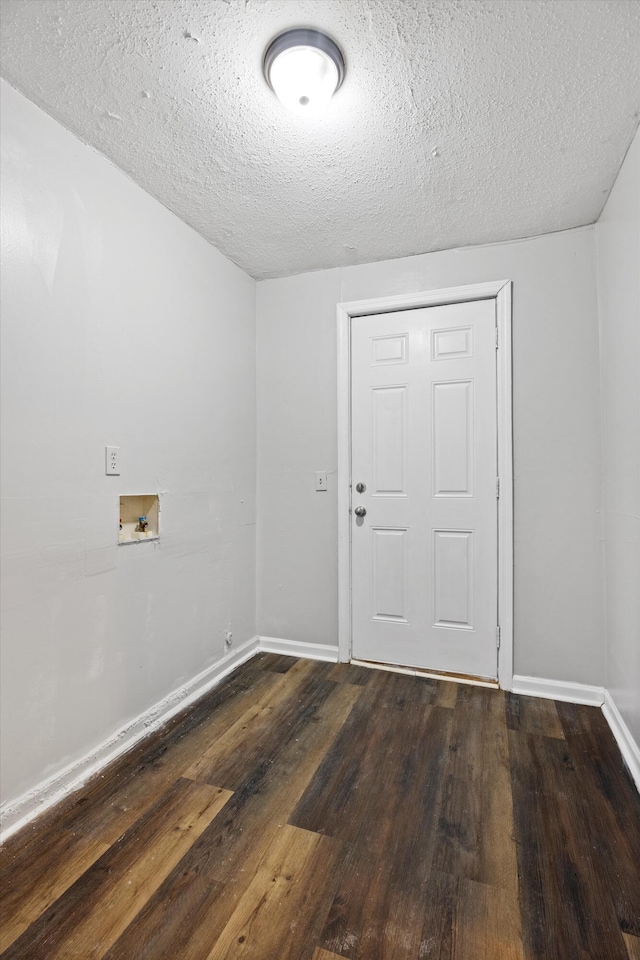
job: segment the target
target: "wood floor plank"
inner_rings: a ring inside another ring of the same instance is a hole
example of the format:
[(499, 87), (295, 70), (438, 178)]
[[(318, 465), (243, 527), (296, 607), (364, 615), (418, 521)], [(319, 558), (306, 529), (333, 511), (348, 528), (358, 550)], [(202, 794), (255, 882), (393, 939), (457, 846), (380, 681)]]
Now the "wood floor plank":
[[(425, 913), (420, 945), (417, 955), (421, 960), (511, 960), (525, 960), (518, 903), (511, 890), (491, 886), (466, 879), (438, 873), (434, 871), (427, 882), (424, 892)], [(571, 960), (559, 956), (555, 960)]]
[(330, 953), (322, 949), (318, 948), (314, 953), (311, 960), (344, 960), (340, 956), (336, 954)]
[(4, 958), (31, 957), (47, 960), (77, 956), (87, 960), (99, 960), (118, 938), (204, 829), (216, 816), (230, 797), (230, 792), (183, 780), (177, 782), (147, 817), (113, 846), (48, 910), (4, 954)]
[[(421, 767), (415, 758), (423, 756), (422, 749), (432, 708), (420, 701), (423, 692), (404, 694), (407, 687), (383, 682), (390, 698), (379, 697), (375, 684), (365, 687), (342, 731), (295, 810), (290, 822), (298, 826), (348, 841), (368, 845), (375, 844), (381, 820), (390, 815), (411, 786), (418, 791), (423, 781), (420, 776)], [(417, 751), (407, 754), (406, 743), (420, 745)], [(414, 679), (387, 673), (388, 678)], [(381, 792), (381, 769), (386, 771)], [(376, 716), (376, 723), (370, 723), (373, 709)]]
[(326, 757), (289, 821), (299, 827), (353, 842), (368, 825), (374, 829), (372, 820), (376, 806), (382, 806), (379, 790), (379, 774), (387, 762), (394, 764), (400, 759), (393, 747), (393, 738), (399, 729), (401, 716), (398, 710), (382, 710), (375, 725), (368, 724), (369, 708), (362, 696), (345, 724), (340, 736)]
[(424, 913), (418, 957), (422, 960), (453, 960), (455, 947), (455, 928), (458, 897), (459, 878), (431, 870), (424, 887)]
[(638, 888), (640, 856), (640, 798), (624, 767), (620, 753), (601, 711), (584, 705), (558, 704), (558, 711), (566, 724), (568, 741), (572, 763), (580, 782), (581, 794), (579, 801), (585, 812), (582, 830), (599, 864), (599, 872), (606, 882), (621, 929), (640, 938), (640, 894)]
[(555, 701), (548, 699), (527, 696), (506, 692), (505, 697), (507, 717), (507, 725), (510, 730), (516, 730), (529, 734), (564, 739), (564, 731), (557, 712)]
[(27, 871), (23, 862), (6, 869), (1, 880), (2, 894), (0, 901), (0, 951), (4, 951), (96, 861), (109, 849), (107, 844), (82, 836), (70, 834), (66, 829), (51, 833), (48, 843), (42, 843), (34, 854), (34, 862)]
[(334, 865), (338, 847), (333, 840), (285, 824), (269, 845), (248, 886), (238, 900), (233, 911), (206, 960), (234, 960), (241, 957), (245, 960), (304, 960), (311, 957), (315, 935), (322, 926), (336, 882)]
[(295, 735), (278, 741), (280, 750), (273, 749), (263, 762), (259, 763), (228, 803), (223, 816), (217, 819), (194, 846), (184, 863), (222, 883), (233, 880), (238, 863), (250, 864), (262, 847), (287, 820), (358, 700), (361, 689), (350, 685), (327, 684), (326, 692), (313, 710), (307, 709), (302, 716), (303, 722), (294, 731)]
[[(359, 712), (355, 709), (342, 735), (350, 744), (337, 743), (292, 817), (292, 822), (347, 840), (357, 845), (344, 866), (344, 876), (321, 940), (322, 948), (351, 957), (367, 956), (367, 937), (385, 957), (411, 957), (418, 949), (421, 935), (433, 944), (433, 933), (421, 930), (426, 903), (414, 894), (429, 881), (432, 871), (489, 882), (502, 888), (502, 899), (514, 916), (518, 910), (517, 868), (513, 830), (508, 750), (502, 693), (475, 687), (459, 698), (453, 718), (449, 709), (433, 708), (430, 729), (410, 726), (411, 711), (404, 706), (401, 726), (394, 717), (388, 726), (380, 726), (381, 736), (393, 757), (402, 751), (393, 737), (394, 728), (418, 747), (415, 766), (395, 775), (392, 760), (378, 752), (367, 733), (364, 737), (364, 752), (353, 749)], [(366, 773), (385, 768), (389, 775), (379, 804), (393, 829), (386, 833), (384, 820), (366, 799), (373, 790)], [(393, 916), (403, 916), (413, 933), (401, 946), (393, 924)], [(396, 803), (393, 789), (400, 783), (399, 799)], [(360, 845), (375, 858), (361, 856)], [(372, 870), (372, 863), (393, 865)]]
[(583, 786), (572, 762), (567, 745), (564, 741), (509, 731), (518, 858), (520, 897), (523, 937), (528, 956), (533, 960), (546, 960), (550, 956), (589, 958), (593, 960), (601, 956), (603, 942), (607, 944), (607, 960), (627, 960), (625, 948), (607, 883), (601, 875), (599, 862), (591, 846), (585, 826), (590, 814), (584, 802)]
[[(180, 960), (206, 960), (213, 943), (224, 927), (250, 882), (259, 862), (274, 839), (281, 831), (288, 817), (360, 694), (358, 686), (327, 683), (322, 687), (326, 694), (314, 712), (307, 711), (304, 726), (298, 728), (295, 736), (282, 742), (280, 753), (272, 750), (265, 763), (256, 767), (253, 778), (247, 780), (239, 792), (233, 795), (221, 813), (203, 833), (167, 879), (165, 891), (167, 897), (174, 883), (182, 885), (185, 873), (224, 892), (224, 898), (216, 894), (207, 905), (203, 900), (198, 908), (198, 923), (185, 927), (179, 953)], [(122, 939), (120, 956), (125, 960), (128, 944), (152, 938), (154, 943), (162, 944), (163, 915), (159, 907), (136, 919)], [(148, 952), (149, 960), (165, 957), (158, 945), (157, 952)], [(310, 944), (318, 941), (319, 929)]]
[(418, 954), (424, 908), (421, 887), (401, 884), (394, 879), (392, 865), (369, 855), (369, 851), (348, 844), (348, 852), (339, 865), (340, 883), (328, 913), (319, 943), (330, 955), (336, 954), (352, 960), (362, 957), (375, 956), (381, 960), (415, 960)]
[(353, 956), (375, 956), (381, 960), (414, 960), (418, 955), (424, 911), (423, 898), (408, 891), (405, 887), (392, 882), (386, 889), (382, 884), (376, 884), (373, 889), (376, 895), (372, 904), (368, 904), (365, 913), (365, 923), (360, 933), (358, 950)]
[(249, 741), (255, 740), (263, 730), (269, 735), (272, 716), (275, 712), (277, 722), (284, 703), (288, 701), (293, 692), (292, 687), (302, 679), (298, 676), (292, 680), (287, 673), (275, 671), (277, 675), (261, 694), (257, 691), (253, 701), (231, 722), (217, 736), (210, 738), (211, 745), (198, 755), (197, 759), (183, 771), (183, 776), (189, 779), (222, 783), (225, 778), (224, 767), (225, 761), (233, 763), (242, 751), (242, 762), (244, 767), (252, 763), (253, 754), (248, 758), (245, 751), (249, 748), (258, 756), (262, 751), (262, 743), (249, 745)]
[(354, 684), (358, 686), (367, 686), (374, 671), (362, 666), (345, 663), (338, 663), (326, 661), (313, 661), (309, 675), (317, 679), (328, 680), (336, 682)]
[[(326, 950), (348, 957), (368, 956), (367, 951), (378, 950), (381, 957), (417, 956), (425, 907), (422, 891), (429, 873), (433, 838), (437, 824), (442, 775), (448, 759), (448, 742), (451, 719), (450, 711), (414, 704), (412, 709), (390, 711), (391, 725), (413, 745), (409, 751), (398, 750), (399, 743), (392, 740), (388, 749), (402, 760), (393, 768), (387, 768), (389, 777), (380, 790), (380, 777), (373, 785), (366, 774), (375, 769), (375, 754), (371, 765), (363, 761), (360, 776), (350, 783), (348, 763), (341, 762), (351, 755), (347, 724), (342, 744), (336, 743), (334, 753), (312, 783), (293, 819), (306, 823), (317, 798), (333, 793), (345, 799), (336, 809), (327, 806), (328, 820), (315, 823), (318, 829), (347, 839), (350, 843), (340, 868), (341, 879), (319, 945)], [(400, 726), (400, 717), (413, 719), (412, 726)], [(403, 936), (398, 935), (399, 925), (408, 928)], [(375, 803), (366, 802), (372, 788)]]
[(522, 937), (517, 899), (512, 898), (511, 891), (465, 879), (459, 880), (454, 933), (453, 960), (524, 960)]
[(623, 939), (627, 949), (629, 960), (640, 960), (640, 938), (627, 934), (623, 934)]
[(105, 782), (99, 778), (84, 791), (62, 822), (68, 830), (111, 844), (145, 813), (190, 764), (194, 756), (204, 750), (250, 709), (254, 700), (278, 682), (279, 675), (265, 673), (255, 677), (246, 687), (244, 683), (230, 685), (231, 693), (216, 689), (215, 696), (208, 698), (210, 706), (201, 712), (191, 715), (173, 729), (171, 736), (171, 749), (167, 747), (167, 740), (155, 740), (149, 745), (143, 744), (116, 773)]
[(211, 915), (224, 890), (224, 886), (193, 870), (176, 868), (166, 879), (105, 955), (103, 960), (174, 960), (193, 960), (194, 956), (205, 957), (213, 943), (205, 938), (200, 952), (194, 954), (188, 945), (194, 931), (208, 931), (207, 917)]
[(600, 709), (579, 704), (557, 703), (557, 710), (564, 728), (567, 740), (570, 744), (572, 757), (583, 775), (588, 776), (588, 790), (595, 788), (599, 795), (612, 811), (621, 830), (633, 845), (633, 854), (640, 861), (640, 795), (625, 766), (622, 756), (604, 715)]
[(259, 662), (261, 669), (268, 671), (285, 674), (295, 665), (300, 662), (294, 657), (285, 655), (269, 653), (263, 653), (259, 655)]
[(331, 668), (327, 674), (327, 678), (331, 680), (364, 686), (368, 685), (371, 680), (372, 674), (372, 670), (368, 668), (357, 665), (353, 665), (345, 663), (331, 664)]
[(240, 722), (219, 739), (195, 764), (186, 771), (185, 775), (206, 782), (223, 786), (234, 791), (241, 789), (245, 781), (254, 777), (256, 769), (273, 762), (286, 744), (295, 739), (301, 729), (307, 726), (328, 696), (333, 694), (335, 685), (327, 681), (317, 681), (312, 677), (307, 676), (307, 671), (295, 674), (293, 670), (283, 676), (274, 698), (269, 698), (264, 710), (259, 703), (251, 724)]
[(439, 681), (434, 704), (440, 707), (454, 709), (456, 704), (459, 688), (458, 683), (451, 681)]
[(420, 703), (426, 705), (430, 705), (434, 703), (438, 693), (438, 681), (424, 677), (419, 677), (382, 670), (371, 670), (371, 678), (366, 688), (371, 703), (375, 703), (378, 709), (383, 710), (390, 706), (400, 707), (407, 703)]
[(443, 798), (433, 857), (433, 868), (439, 872), (517, 891), (517, 867), (514, 834), (508, 742), (505, 721), (504, 697), (502, 691), (479, 687), (460, 688), (453, 716), (450, 743), (450, 764), (443, 783)]

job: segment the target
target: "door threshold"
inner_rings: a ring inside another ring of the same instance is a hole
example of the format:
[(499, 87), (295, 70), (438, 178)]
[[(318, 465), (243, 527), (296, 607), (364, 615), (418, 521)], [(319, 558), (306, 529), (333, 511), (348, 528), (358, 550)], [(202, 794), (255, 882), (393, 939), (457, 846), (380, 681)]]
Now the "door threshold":
[(471, 675), (463, 675), (398, 665), (387, 664), (382, 662), (369, 661), (352, 658), (350, 663), (372, 669), (376, 669), (408, 675), (490, 688), (499, 689), (498, 680), (479, 677)]

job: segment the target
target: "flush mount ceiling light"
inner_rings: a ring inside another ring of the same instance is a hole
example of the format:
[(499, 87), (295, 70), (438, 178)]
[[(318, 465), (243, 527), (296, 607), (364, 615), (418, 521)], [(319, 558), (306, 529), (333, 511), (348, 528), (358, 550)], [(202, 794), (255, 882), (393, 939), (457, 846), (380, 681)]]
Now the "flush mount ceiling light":
[(267, 49), (264, 57), (263, 68), (265, 79), (278, 98), (289, 110), (301, 114), (314, 113), (326, 105), (343, 81), (345, 70), (344, 58), (336, 43), (326, 35), (314, 29), (296, 28), (283, 33), (274, 39)]

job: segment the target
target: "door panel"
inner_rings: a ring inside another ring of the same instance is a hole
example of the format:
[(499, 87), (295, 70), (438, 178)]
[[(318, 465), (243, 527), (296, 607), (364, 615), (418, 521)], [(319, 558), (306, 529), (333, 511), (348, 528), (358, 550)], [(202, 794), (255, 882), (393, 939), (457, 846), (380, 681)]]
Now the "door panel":
[(372, 592), (373, 602), (372, 619), (407, 622), (406, 611), (406, 537), (407, 531), (403, 529), (379, 528), (372, 528), (373, 548), (373, 587)]
[(371, 392), (372, 425), (373, 493), (378, 496), (406, 496), (406, 394), (407, 386), (374, 387)]
[[(497, 568), (495, 300), (485, 300), (352, 319), (352, 505), (365, 508), (365, 516), (352, 515), (352, 656), (362, 659), (488, 677), (497, 676)], [(361, 495), (354, 488), (359, 481), (367, 486)]]
[(372, 338), (372, 364), (395, 364), (407, 362), (407, 335), (397, 336)]
[(433, 384), (432, 422), (433, 452), (433, 495), (439, 497), (462, 496), (473, 496), (473, 380), (449, 382), (437, 382)]
[(473, 578), (474, 559), (473, 554), (473, 531), (447, 530), (435, 530), (434, 535), (433, 562), (434, 596), (434, 626), (442, 626), (460, 629), (473, 629), (473, 603), (474, 599)]

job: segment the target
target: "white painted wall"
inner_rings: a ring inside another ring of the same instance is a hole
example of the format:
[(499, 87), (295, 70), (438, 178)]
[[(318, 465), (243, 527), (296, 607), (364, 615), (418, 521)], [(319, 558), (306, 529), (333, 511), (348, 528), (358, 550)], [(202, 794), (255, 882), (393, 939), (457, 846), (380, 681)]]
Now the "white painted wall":
[[(336, 304), (340, 299), (340, 268), (258, 283), (257, 312), (258, 472), (258, 559), (257, 570), (259, 634), (287, 640), (337, 645), (337, 605), (338, 601), (336, 472), (337, 468), (337, 369)], [(327, 491), (315, 492), (315, 471), (328, 470)]]
[[(597, 304), (593, 228), (588, 227), (519, 242), (461, 249), (259, 282), (257, 298), (258, 388), (258, 633), (312, 643), (337, 643), (336, 380), (336, 303), (501, 279), (513, 280), (515, 539), (515, 673), (599, 685), (604, 683), (602, 573), (600, 542), (601, 458)], [(330, 470), (328, 493), (315, 493), (313, 472), (319, 469)]]
[(636, 743), (640, 746), (640, 137), (637, 133), (596, 227), (600, 313), (603, 441), (606, 628), (606, 686)]
[[(115, 730), (222, 656), (225, 630), (230, 623), (235, 646), (255, 635), (255, 282), (104, 159), (12, 89), (2, 83), (3, 292), (2, 315), (2, 506), (4, 583), (2, 617), (2, 798), (8, 802), (86, 753)], [(117, 547), (119, 494), (161, 493), (161, 542)], [(122, 476), (104, 476), (104, 444), (121, 446)]]

